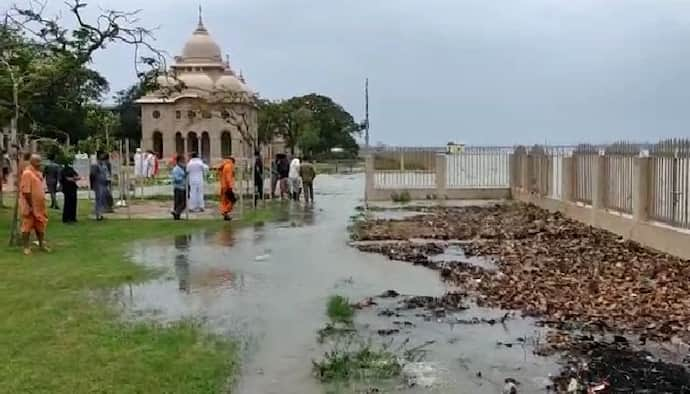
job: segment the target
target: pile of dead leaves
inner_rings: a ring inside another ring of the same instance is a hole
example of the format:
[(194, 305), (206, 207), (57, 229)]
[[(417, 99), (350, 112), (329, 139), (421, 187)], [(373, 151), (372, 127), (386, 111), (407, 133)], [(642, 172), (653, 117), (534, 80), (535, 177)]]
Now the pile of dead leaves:
[[(659, 340), (690, 341), (690, 262), (645, 248), (605, 231), (590, 227), (531, 205), (511, 204), (487, 207), (436, 209), (424, 215), (398, 220), (375, 220), (364, 224), (362, 232), (364, 239), (400, 239), (421, 238), (444, 239), (482, 239), (482, 241), (462, 246), (467, 256), (491, 256), (496, 258), (500, 268), (499, 272), (485, 272), (463, 264), (445, 265), (430, 264), (434, 268), (441, 269), (445, 277), (469, 291), (477, 291), (481, 305), (521, 310), (529, 315), (539, 316), (554, 324), (574, 322), (608, 331), (624, 331)], [(428, 262), (427, 250), (392, 254), (390, 250), (386, 255), (392, 258), (416, 262)]]

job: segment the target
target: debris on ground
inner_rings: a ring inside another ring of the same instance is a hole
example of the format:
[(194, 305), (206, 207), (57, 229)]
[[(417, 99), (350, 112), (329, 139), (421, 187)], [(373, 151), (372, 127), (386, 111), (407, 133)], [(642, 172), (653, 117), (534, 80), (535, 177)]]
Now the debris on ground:
[(402, 373), (406, 381), (408, 387), (413, 387), (417, 386), (427, 388), (432, 388), (438, 379), (438, 368), (434, 365), (428, 362), (412, 362), (405, 365), (402, 371)]
[[(675, 336), (690, 344), (690, 262), (640, 246), (606, 231), (589, 226), (528, 204), (510, 203), (486, 207), (431, 208), (427, 214), (396, 220), (370, 220), (360, 226), (360, 240), (401, 240), (398, 244), (359, 246), (361, 250), (381, 253), (395, 259), (421, 264), (440, 270), (444, 279), (478, 296), (479, 305), (522, 311), (527, 315), (542, 317), (553, 324), (574, 323), (602, 330), (616, 330), (644, 335), (650, 339), (666, 341)], [(439, 240), (456, 239), (473, 239), (478, 241), (461, 245), (466, 256), (494, 257), (500, 270), (492, 272), (467, 264), (434, 263), (429, 258), (443, 250), (443, 243), (435, 244), (412, 243), (407, 240), (418, 238)]]
[(504, 394), (518, 394), (517, 387), (519, 383), (514, 379), (512, 378), (506, 378), (504, 381), (504, 386), (502, 392)]
[(557, 392), (578, 393), (607, 393), (611, 392), (632, 393), (677, 393), (690, 392), (690, 372), (681, 365), (673, 364), (662, 361), (653, 356), (650, 352), (635, 349), (628, 343), (617, 342), (591, 341), (583, 340), (571, 344), (565, 363), (566, 365), (559, 375), (553, 379), (554, 385), (553, 389)]
[[(356, 239), (367, 241), (386, 241), (379, 244), (367, 242), (356, 246), (363, 251), (383, 254), (391, 259), (409, 262), (437, 270), (445, 281), (461, 290), (441, 297), (406, 297), (400, 301), (398, 309), (422, 308), (431, 311), (432, 317), (444, 316), (447, 312), (465, 310), (472, 300), (482, 306), (521, 311), (525, 315), (539, 318), (541, 323), (551, 328), (544, 343), (537, 343), (535, 353), (543, 355), (567, 354), (566, 367), (553, 381), (556, 392), (589, 393), (635, 392), (672, 393), (690, 392), (690, 374), (685, 366), (663, 361), (636, 347), (654, 341), (671, 344), (690, 359), (690, 261), (652, 250), (608, 232), (523, 203), (509, 203), (486, 207), (431, 208), (426, 214), (396, 220), (380, 219), (361, 222)], [(451, 240), (467, 240), (459, 245), (467, 259), (475, 257), (492, 258), (498, 270), (488, 270), (465, 261), (441, 261)], [(518, 383), (506, 380), (503, 392), (518, 392)], [(454, 317), (457, 323), (479, 324), (481, 319), (461, 319)], [(389, 316), (400, 316), (388, 309), (379, 313)], [(607, 334), (607, 341), (598, 336)]]

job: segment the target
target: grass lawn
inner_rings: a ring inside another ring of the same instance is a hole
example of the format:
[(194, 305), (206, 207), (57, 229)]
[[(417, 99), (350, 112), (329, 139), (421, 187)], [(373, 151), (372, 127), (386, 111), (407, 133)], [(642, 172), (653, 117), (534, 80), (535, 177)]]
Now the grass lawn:
[[(72, 226), (62, 225), (57, 212), (53, 212), (48, 230), (48, 241), (54, 251), (49, 254), (37, 252), (32, 256), (24, 257), (19, 249), (0, 246), (0, 357), (0, 391), (12, 393), (212, 393), (228, 390), (237, 362), (236, 350), (231, 342), (209, 336), (194, 322), (182, 322), (169, 327), (150, 323), (124, 323), (112, 309), (102, 302), (89, 297), (87, 290), (121, 285), (126, 282), (143, 280), (155, 274), (123, 258), (125, 245), (132, 240), (188, 233), (197, 229), (220, 228), (229, 224), (219, 221), (204, 221), (174, 222), (170, 220), (112, 220), (98, 223), (87, 219), (88, 203), (80, 201), (82, 222)], [(232, 222), (232, 226), (271, 219), (272, 210), (250, 212), (242, 221)], [(11, 209), (0, 210), (0, 227), (5, 243), (9, 233)]]

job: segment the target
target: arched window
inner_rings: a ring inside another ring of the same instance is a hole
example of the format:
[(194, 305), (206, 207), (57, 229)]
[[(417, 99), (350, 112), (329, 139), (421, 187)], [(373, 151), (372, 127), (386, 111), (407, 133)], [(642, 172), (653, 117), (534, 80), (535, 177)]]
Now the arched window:
[(188, 140), (187, 146), (188, 150), (188, 154), (194, 152), (199, 153), (199, 141), (198, 137), (196, 133), (192, 131), (188, 133), (187, 142)]
[(210, 140), (208, 132), (203, 132), (201, 138), (201, 157), (206, 163), (210, 163)]
[(154, 110), (152, 114), (153, 118), (155, 119), (159, 119), (161, 115), (160, 111), (156, 110)]
[(176, 148), (175, 152), (179, 155), (184, 155), (185, 153), (184, 140), (181, 132), (178, 131), (175, 136), (175, 144)]
[(221, 153), (224, 158), (232, 155), (232, 140), (231, 133), (228, 131), (223, 131), (221, 135)]
[(154, 131), (152, 138), (153, 140), (153, 150), (155, 154), (159, 157), (163, 157), (163, 137), (161, 132), (159, 131)]

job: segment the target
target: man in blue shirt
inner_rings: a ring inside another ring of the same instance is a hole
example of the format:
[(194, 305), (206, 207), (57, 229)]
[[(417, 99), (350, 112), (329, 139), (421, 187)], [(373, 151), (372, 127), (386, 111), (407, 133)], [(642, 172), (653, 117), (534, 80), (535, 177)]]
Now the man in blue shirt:
[(186, 208), (187, 198), (187, 174), (185, 168), (185, 161), (184, 156), (178, 155), (176, 158), (176, 164), (171, 173), (173, 189), (174, 191), (174, 207), (172, 213), (174, 220), (180, 220), (182, 214)]

